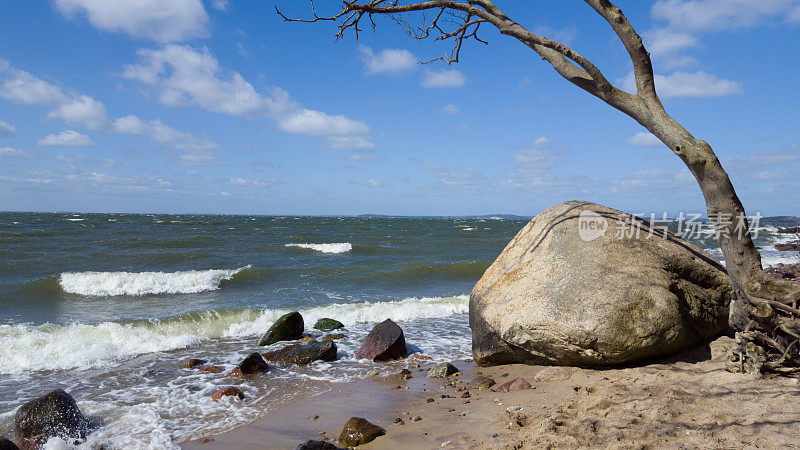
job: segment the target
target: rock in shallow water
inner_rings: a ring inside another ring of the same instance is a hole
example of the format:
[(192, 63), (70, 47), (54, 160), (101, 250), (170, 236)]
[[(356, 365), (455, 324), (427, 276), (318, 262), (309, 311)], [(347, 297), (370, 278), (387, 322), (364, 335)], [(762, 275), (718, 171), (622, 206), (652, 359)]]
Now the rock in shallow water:
[(407, 357), (407, 350), (404, 335), (402, 329), (394, 322), (390, 318), (376, 325), (369, 333), (364, 342), (355, 355), (358, 358), (367, 358), (376, 361), (385, 361)]
[(309, 440), (301, 444), (296, 447), (295, 450), (336, 450), (341, 449), (333, 444), (328, 442), (317, 440)]
[(260, 353), (254, 352), (249, 355), (225, 376), (227, 377), (240, 378), (249, 378), (268, 371), (269, 367), (267, 363), (261, 355)]
[(344, 339), (347, 335), (339, 333), (336, 333), (332, 334), (326, 335), (320, 338), (321, 341), (336, 340)]
[(316, 341), (311, 341), (305, 344), (293, 344), (278, 350), (261, 354), (265, 360), (279, 363), (305, 365), (317, 360), (326, 361), (335, 361), (337, 357), (337, 347), (335, 343), (331, 341), (320, 342)]
[(59, 388), (43, 396), (23, 404), (17, 411), (14, 418), (15, 436), (18, 445), (23, 449), (32, 449), (40, 447), (51, 437), (61, 437), (68, 440), (77, 441), (84, 440), (89, 431), (90, 425), (88, 420), (84, 418), (75, 401), (69, 394)]
[(368, 443), (378, 437), (386, 434), (384, 429), (369, 422), (365, 418), (351, 417), (346, 423), (338, 439), (339, 444), (349, 447), (354, 447)]
[(236, 397), (241, 400), (245, 398), (245, 395), (239, 388), (231, 386), (223, 388), (218, 391), (212, 395), (212, 401), (218, 401), (226, 396), (232, 396)]
[(259, 341), (257, 345), (262, 346), (270, 345), (280, 341), (288, 341), (301, 339), (304, 329), (304, 322), (301, 314), (295, 311), (286, 314), (280, 317), (268, 330)]
[(19, 450), (19, 447), (10, 440), (4, 437), (0, 436), (0, 450)]
[(428, 378), (445, 378), (460, 371), (450, 363), (443, 363), (431, 368), (427, 373)]
[(557, 205), (539, 214), (519, 232), (485, 273), (471, 294), (469, 312), (475, 362), (482, 365), (517, 363), (561, 365), (610, 366), (679, 352), (720, 334), (727, 329), (730, 283), (723, 267), (700, 248), (628, 214), (592, 203), (572, 201)]
[(343, 323), (337, 320), (329, 318), (322, 318), (315, 323), (314, 328), (320, 330), (325, 331), (329, 331), (339, 329), (344, 327)]

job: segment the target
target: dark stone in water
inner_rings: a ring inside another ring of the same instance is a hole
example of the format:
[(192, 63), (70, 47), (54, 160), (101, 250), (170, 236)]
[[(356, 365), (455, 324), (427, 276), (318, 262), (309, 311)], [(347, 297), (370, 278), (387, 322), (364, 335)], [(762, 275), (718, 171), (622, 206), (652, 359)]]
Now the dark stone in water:
[(212, 395), (212, 401), (219, 401), (222, 397), (227, 396), (233, 396), (237, 397), (241, 400), (245, 398), (245, 395), (238, 387), (228, 386), (218, 391)]
[(303, 337), (304, 323), (302, 315), (295, 311), (286, 314), (280, 317), (268, 330), (259, 341), (257, 345), (262, 346), (270, 345), (280, 341), (288, 341), (301, 339)]
[(341, 333), (336, 333), (332, 334), (326, 335), (320, 338), (321, 341), (336, 340), (343, 339), (347, 336), (346, 335)]
[(220, 373), (223, 371), (221, 367), (213, 365), (209, 365), (209, 366), (202, 367), (199, 371), (205, 373)]
[(329, 331), (339, 329), (345, 327), (342, 323), (334, 319), (328, 318), (322, 318), (315, 323), (314, 328), (320, 330), (325, 331)]
[(349, 447), (354, 447), (368, 443), (378, 437), (386, 434), (384, 429), (369, 422), (365, 418), (351, 417), (346, 423), (338, 439), (339, 444)]
[(328, 442), (317, 440), (309, 440), (301, 444), (296, 447), (295, 450), (339, 450), (340, 448), (333, 444)]
[(59, 388), (43, 396), (23, 404), (16, 413), (14, 421), (15, 429), (15, 437), (18, 445), (23, 449), (34, 449), (40, 447), (51, 437), (59, 437), (75, 441), (82, 441), (90, 431), (90, 423), (81, 413), (74, 399), (67, 393)]
[(450, 363), (442, 363), (431, 369), (426, 373), (429, 378), (445, 378), (460, 371)]
[(195, 358), (191, 358), (185, 362), (184, 367), (189, 368), (196, 368), (199, 366), (203, 366), (208, 361), (204, 359)]
[(13, 442), (8, 439), (4, 437), (0, 436), (0, 450), (19, 450), (19, 446), (18, 448)]
[(792, 241), (792, 242), (781, 244), (776, 244), (775, 246), (776, 250), (781, 251), (800, 251), (800, 241)]
[(335, 361), (337, 357), (337, 347), (335, 343), (331, 341), (321, 342), (315, 341), (311, 341), (305, 344), (293, 344), (278, 350), (261, 354), (268, 361), (287, 364), (292, 364), (305, 365), (317, 360), (326, 361)]
[(236, 378), (249, 378), (268, 371), (269, 367), (267, 363), (259, 353), (255, 352), (249, 355), (225, 376)]
[(371, 331), (366, 338), (360, 349), (354, 354), (358, 358), (366, 358), (375, 361), (385, 361), (407, 357), (407, 350), (404, 335), (402, 329), (394, 322), (390, 318), (386, 320), (376, 325)]

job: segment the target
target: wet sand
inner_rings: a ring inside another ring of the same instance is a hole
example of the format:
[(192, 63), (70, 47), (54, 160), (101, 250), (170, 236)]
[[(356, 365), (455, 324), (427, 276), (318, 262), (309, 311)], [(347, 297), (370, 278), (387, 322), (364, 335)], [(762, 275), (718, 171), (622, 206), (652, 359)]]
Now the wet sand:
[[(549, 447), (676, 448), (797, 448), (800, 444), (800, 387), (794, 380), (782, 378), (756, 380), (746, 375), (729, 373), (724, 370), (724, 359), (733, 339), (722, 337), (706, 345), (669, 359), (629, 368), (604, 370), (566, 369), (568, 378), (551, 381), (534, 381), (542, 366), (509, 365), (481, 369), (470, 362), (458, 361), (453, 362), (464, 373), (447, 380), (425, 378), (425, 372), (432, 364), (411, 368), (414, 378), (406, 381), (384, 374), (367, 381), (332, 385), (330, 392), (280, 408), (254, 423), (217, 436), (210, 436), (210, 442), (194, 441), (183, 444), (186, 449), (237, 448), (293, 448), (306, 440), (327, 438), (334, 443), (345, 421), (352, 416), (363, 417), (386, 429), (388, 433), (362, 448), (545, 448)], [(531, 389), (507, 393), (470, 388), (470, 398), (463, 398), (459, 386), (467, 386), (478, 373), (493, 378), (500, 384), (518, 377), (524, 378), (533, 385)], [(394, 424), (399, 417), (405, 424)]]

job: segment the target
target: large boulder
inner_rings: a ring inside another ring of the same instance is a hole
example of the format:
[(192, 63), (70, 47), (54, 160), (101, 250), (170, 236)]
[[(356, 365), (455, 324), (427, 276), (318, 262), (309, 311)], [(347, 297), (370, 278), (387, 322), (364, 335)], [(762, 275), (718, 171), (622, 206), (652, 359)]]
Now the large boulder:
[(402, 358), (407, 356), (407, 350), (403, 332), (401, 328), (394, 322), (390, 318), (378, 324), (372, 329), (359, 349), (355, 354), (356, 358), (366, 358), (375, 361), (385, 361)]
[(265, 346), (273, 344), (280, 341), (288, 341), (301, 339), (304, 329), (304, 322), (301, 314), (295, 311), (286, 314), (280, 317), (267, 331), (258, 342), (257, 346)]
[(292, 344), (276, 351), (269, 352), (261, 354), (266, 361), (288, 364), (292, 364), (305, 365), (317, 360), (326, 361), (335, 361), (337, 357), (337, 345), (332, 341), (320, 342), (314, 340), (304, 344)]
[(663, 230), (663, 224), (653, 224), (617, 210), (586, 202), (572, 201), (554, 206), (535, 217), (516, 235), (475, 286), (470, 297), (469, 313), (475, 362), (482, 365), (521, 363), (553, 365), (608, 366), (676, 353), (723, 333), (727, 327), (731, 287), (724, 268), (703, 250)]
[(2, 436), (0, 436), (0, 450), (19, 450), (19, 447), (10, 440)]
[(51, 437), (60, 437), (74, 442), (85, 439), (90, 427), (90, 422), (84, 418), (75, 401), (69, 394), (59, 388), (45, 395), (23, 404), (17, 411), (14, 418), (15, 438), (17, 445), (23, 449), (32, 449), (40, 447)]

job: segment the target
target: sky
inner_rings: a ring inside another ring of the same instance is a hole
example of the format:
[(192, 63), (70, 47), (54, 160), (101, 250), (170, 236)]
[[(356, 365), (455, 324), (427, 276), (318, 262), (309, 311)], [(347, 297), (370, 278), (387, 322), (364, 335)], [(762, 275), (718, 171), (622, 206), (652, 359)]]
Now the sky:
[[(448, 53), (451, 42), (410, 39), (394, 21), (376, 16), (377, 27), (334, 41), (336, 26), (332, 22), (287, 23), (274, 12), (276, 6), (295, 18), (311, 17), (309, 3), (295, 0), (252, 2), (229, 0), (53, 0), (7, 2), (0, 20), (0, 211), (49, 211), (333, 215), (370, 214), (413, 215), (534, 214), (566, 200), (586, 200), (634, 213), (705, 212), (701, 192), (681, 161), (636, 122), (559, 77), (550, 66), (523, 44), (486, 26), (479, 35), (489, 43), (465, 42), (459, 64), (423, 63)], [(669, 113), (696, 137), (709, 141), (725, 167), (750, 215), (800, 215), (800, 70), (800, 0), (619, 0), (618, 4), (643, 38), (653, 58), (659, 94)], [(567, 44), (594, 62), (620, 88), (632, 90), (631, 62), (607, 23), (582, 1), (496, 0), (507, 15), (530, 30)], [(317, 13), (335, 13), (338, 2), (317, 2)], [(422, 15), (408, 16), (409, 23), (418, 24)]]

